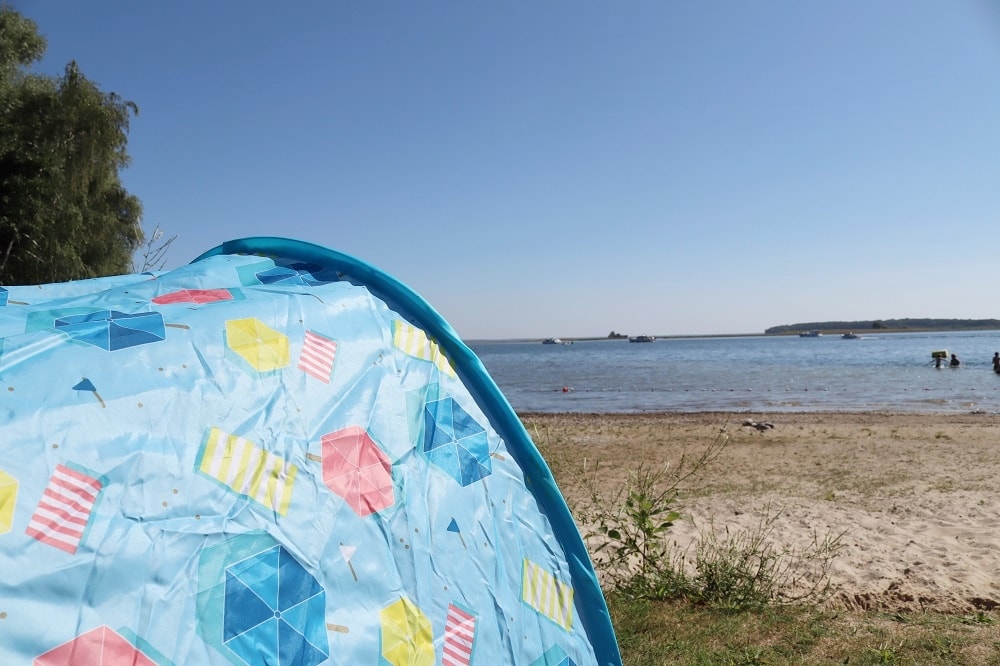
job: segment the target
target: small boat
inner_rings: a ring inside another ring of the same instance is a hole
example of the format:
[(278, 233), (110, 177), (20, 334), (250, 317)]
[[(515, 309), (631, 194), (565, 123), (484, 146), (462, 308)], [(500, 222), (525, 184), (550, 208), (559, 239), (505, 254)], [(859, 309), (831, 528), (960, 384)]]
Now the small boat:
[(640, 335), (638, 336), (629, 337), (629, 342), (635, 343), (644, 342), (655, 342), (655, 336), (645, 335)]
[(542, 341), (542, 344), (563, 344), (563, 341), (559, 338), (547, 338)]
[(861, 336), (857, 335), (852, 332), (848, 332), (841, 335), (842, 339), (849, 340), (854, 340), (861, 339)]
[(820, 337), (823, 335), (821, 331), (817, 329), (813, 329), (808, 331), (800, 332), (799, 337), (805, 338), (816, 337)]

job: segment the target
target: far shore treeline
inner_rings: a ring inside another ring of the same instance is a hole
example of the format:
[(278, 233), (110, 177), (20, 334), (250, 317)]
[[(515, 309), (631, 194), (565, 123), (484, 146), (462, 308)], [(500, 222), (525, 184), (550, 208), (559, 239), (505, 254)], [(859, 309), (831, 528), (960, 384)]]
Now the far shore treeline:
[(880, 330), (884, 332), (926, 331), (1000, 330), (1000, 319), (963, 319), (905, 318), (899, 319), (811, 322), (774, 326), (765, 330), (765, 335), (775, 335), (799, 333), (804, 331), (817, 330), (824, 332), (861, 331)]

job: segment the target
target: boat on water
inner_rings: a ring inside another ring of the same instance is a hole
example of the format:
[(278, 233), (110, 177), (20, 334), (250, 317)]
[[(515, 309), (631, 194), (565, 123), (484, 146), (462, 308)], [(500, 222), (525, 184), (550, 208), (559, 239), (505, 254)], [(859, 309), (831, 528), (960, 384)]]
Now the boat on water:
[(817, 329), (812, 329), (814, 330), (804, 331), (799, 333), (799, 337), (806, 338), (816, 337), (820, 337), (823, 335), (821, 331)]
[(861, 336), (857, 335), (852, 332), (847, 332), (842, 335), (841, 338), (847, 340), (854, 340), (861, 339)]
[(547, 338), (542, 341), (542, 344), (563, 344), (563, 341), (559, 338)]
[(645, 335), (635, 336), (629, 337), (629, 342), (635, 343), (644, 342), (655, 342), (655, 336)]

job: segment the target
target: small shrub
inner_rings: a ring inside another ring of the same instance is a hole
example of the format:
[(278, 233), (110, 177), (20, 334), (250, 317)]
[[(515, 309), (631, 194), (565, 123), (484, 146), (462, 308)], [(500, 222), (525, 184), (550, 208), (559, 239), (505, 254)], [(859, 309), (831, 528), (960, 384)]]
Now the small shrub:
[[(662, 599), (683, 596), (689, 584), (682, 559), (669, 544), (668, 531), (681, 516), (679, 500), (682, 484), (694, 476), (720, 455), (729, 440), (724, 427), (715, 441), (693, 460), (683, 457), (676, 466), (651, 469), (643, 465), (630, 472), (628, 479), (611, 497), (601, 496), (598, 483), (588, 483), (590, 497), (586, 505), (575, 510), (582, 522), (593, 527), (585, 535), (597, 568), (607, 587), (637, 598)], [(595, 478), (601, 473), (596, 466), (590, 474)]]
[[(774, 525), (781, 513), (767, 507), (757, 527), (732, 533), (726, 528), (720, 537), (712, 525), (695, 541), (691, 562), (669, 539), (670, 530), (681, 517), (681, 487), (721, 455), (729, 439), (724, 427), (717, 438), (694, 460), (682, 459), (674, 468), (651, 469), (642, 465), (630, 473), (626, 482), (610, 497), (600, 496), (598, 483), (588, 484), (590, 495), (587, 505), (574, 510), (583, 523), (592, 527), (584, 534), (596, 567), (606, 588), (631, 598), (654, 600), (683, 599), (724, 610), (739, 611), (760, 608), (770, 604), (822, 599), (829, 590), (829, 568), (840, 546), (841, 535), (820, 537), (814, 533), (811, 545), (804, 549), (776, 546), (772, 540)], [(596, 467), (592, 472), (594, 479), (601, 472)]]
[(689, 596), (702, 603), (725, 610), (740, 611), (761, 608), (771, 604), (822, 600), (829, 591), (829, 570), (836, 553), (840, 550), (842, 534), (820, 537), (814, 532), (812, 542), (804, 549), (776, 545), (772, 538), (774, 525), (781, 513), (768, 506), (755, 527), (733, 533), (726, 528), (721, 538), (717, 535), (713, 525), (701, 534), (695, 548), (694, 567)]

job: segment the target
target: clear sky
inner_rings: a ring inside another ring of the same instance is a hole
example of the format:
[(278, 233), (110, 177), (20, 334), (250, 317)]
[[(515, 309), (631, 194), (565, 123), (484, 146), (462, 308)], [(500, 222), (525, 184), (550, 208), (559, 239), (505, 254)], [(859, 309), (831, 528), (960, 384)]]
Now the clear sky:
[(809, 321), (915, 317), (1000, 318), (1000, 4), (992, 0), (730, 0), (376, 1), (8, 0), (8, 4), (35, 21), (48, 40), (47, 57), (35, 70), (57, 75), (71, 59), (102, 89), (138, 103), (127, 147), (134, 161), (122, 181), (144, 204), (144, 227), (178, 235), (166, 267), (175, 267), (230, 238), (266, 235), (304, 239), (355, 256), (395, 276), (427, 299), (465, 338), (605, 336), (612, 330), (635, 335), (759, 333), (769, 326)]

